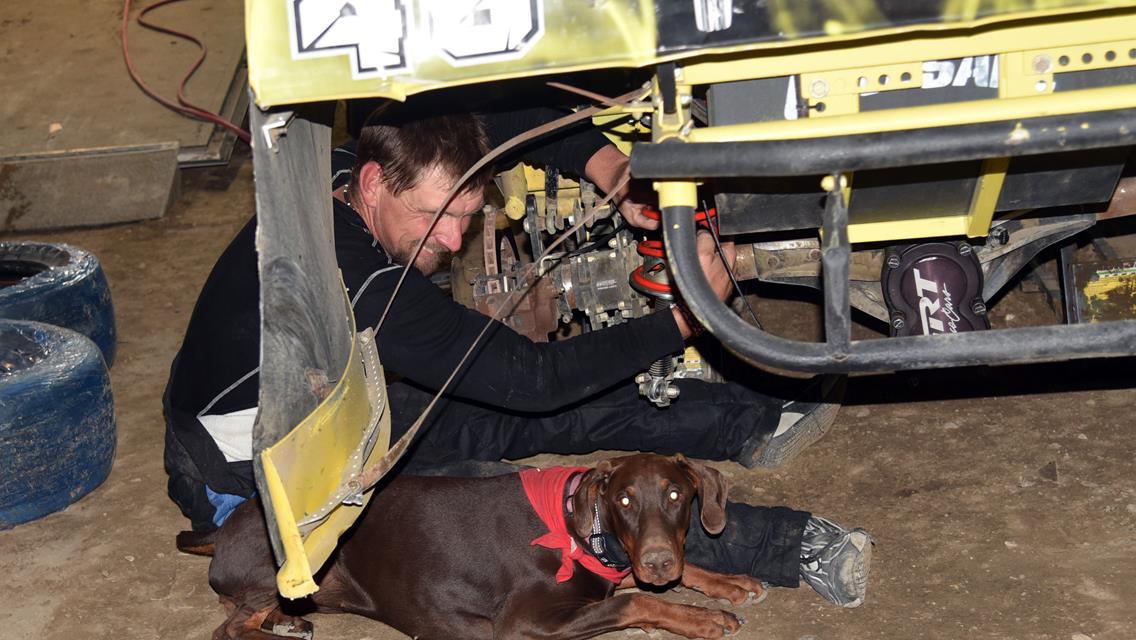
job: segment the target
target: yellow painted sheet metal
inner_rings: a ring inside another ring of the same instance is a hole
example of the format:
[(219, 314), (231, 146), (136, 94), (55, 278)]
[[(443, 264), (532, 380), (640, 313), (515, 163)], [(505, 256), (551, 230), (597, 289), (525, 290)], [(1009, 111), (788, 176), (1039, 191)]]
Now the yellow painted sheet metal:
[[(653, 3), (634, 0), (607, 0), (597, 3), (539, 1), (515, 4), (522, 9), (510, 13), (514, 24), (479, 24), (477, 3), (454, 0), (418, 0), (357, 2), (347, 15), (344, 3), (296, 2), (280, 0), (246, 0), (246, 11), (249, 81), (260, 107), (322, 100), (377, 96), (399, 99), (432, 88), (527, 76), (543, 72), (560, 72), (602, 67), (636, 67), (650, 62), (656, 54)], [(500, 3), (486, 2), (487, 12)]]
[[(1108, 62), (1099, 55), (1083, 67), (1078, 61), (1086, 43), (1115, 43), (1119, 46), (1133, 38), (1133, 12), (1075, 13), (1058, 20), (1035, 19), (995, 24), (981, 29), (967, 28), (975, 25), (938, 25), (949, 29), (928, 28), (908, 31), (899, 36), (885, 37), (873, 31), (873, 37), (848, 42), (833, 39), (807, 46), (798, 41), (771, 43), (760, 49), (718, 56), (701, 56), (683, 65), (683, 81), (693, 84), (705, 84), (749, 78), (775, 77), (799, 74), (816, 74), (828, 84), (829, 91), (862, 93), (882, 89), (872, 85), (859, 86), (859, 77), (871, 78), (870, 71), (893, 65), (1021, 51), (1032, 61), (1036, 55), (1050, 55), (1055, 59), (1071, 50), (1075, 52), (1065, 70), (1079, 70), (1085, 67), (1098, 68), (1107, 64), (1128, 65), (1126, 55)], [(904, 88), (892, 83), (891, 90)]]
[(283, 596), (295, 599), (317, 591), (313, 576), (332, 553), (340, 536), (352, 525), (370, 498), (371, 492), (361, 494), (353, 481), (363, 469), (379, 460), (389, 449), (390, 415), (387, 409), (384, 377), (377, 355), (371, 329), (356, 335), (346, 369), (338, 382), (317, 408), (280, 441), (260, 453), (263, 468), (285, 559), (277, 574), (278, 589)]
[[(246, 0), (246, 35), (250, 84), (260, 107), (324, 100), (375, 96), (402, 99), (411, 94), (442, 87), (588, 69), (641, 67), (671, 60), (766, 51), (766, 58), (775, 59), (784, 48), (811, 48), (847, 59), (847, 48), (859, 46), (856, 41), (879, 40), (905, 34), (965, 31), (999, 22), (1096, 11), (1103, 8), (1133, 6), (1131, 0), (961, 0), (937, 13), (928, 8), (919, 9), (920, 22), (897, 26), (889, 22), (872, 0), (776, 1), (738, 21), (768, 21), (773, 30), (755, 30), (751, 38), (720, 45), (697, 43), (705, 38), (693, 20), (668, 18), (681, 0), (606, 0), (599, 2), (544, 0), (511, 3), (501, 0), (370, 0), (346, 3), (323, 0)], [(669, 20), (665, 29), (682, 31), (673, 43), (660, 42), (660, 20)]]
[[(1093, 112), (1136, 106), (1136, 94), (1129, 85), (1124, 85), (1021, 98), (970, 101), (950, 104), (948, 109), (941, 105), (929, 105), (843, 115), (831, 117), (732, 125), (693, 129), (685, 138), (691, 142), (713, 142), (787, 140), (861, 134), (870, 132), (897, 131), (1003, 121), (1025, 118)], [(1023, 127), (1012, 133), (1009, 142), (1030, 137), (1029, 129)]]

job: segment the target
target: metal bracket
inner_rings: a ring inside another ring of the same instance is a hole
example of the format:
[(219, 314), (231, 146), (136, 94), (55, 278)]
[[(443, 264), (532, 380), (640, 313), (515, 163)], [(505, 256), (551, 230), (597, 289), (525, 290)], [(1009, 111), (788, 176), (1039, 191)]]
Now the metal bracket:
[(260, 128), (267, 149), (271, 150), (275, 153), (279, 153), (279, 148), (275, 143), (280, 137), (286, 134), (289, 125), (295, 117), (294, 111), (280, 111), (268, 115), (264, 123)]

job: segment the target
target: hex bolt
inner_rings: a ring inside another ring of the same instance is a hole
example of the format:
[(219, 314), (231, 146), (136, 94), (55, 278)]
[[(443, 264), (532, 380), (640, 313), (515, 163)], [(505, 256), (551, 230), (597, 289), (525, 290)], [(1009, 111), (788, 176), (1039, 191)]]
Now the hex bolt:
[(893, 314), (891, 318), (891, 323), (892, 327), (898, 330), (903, 328), (905, 325), (905, 320), (903, 314), (898, 312)]
[(847, 177), (841, 173), (839, 176), (839, 185), (834, 175), (826, 175), (821, 179), (821, 189), (827, 192), (832, 192), (838, 189), (842, 189), (847, 188), (848, 184)]
[(969, 256), (972, 252), (972, 247), (968, 243), (964, 242), (960, 242), (957, 247), (959, 255), (964, 256)]
[(972, 304), (972, 311), (977, 315), (985, 315), (987, 312), (987, 308), (984, 302), (980, 299), (975, 299)]
[(1052, 58), (1048, 55), (1037, 55), (1032, 62), (1032, 67), (1035, 73), (1043, 74), (1048, 73), (1052, 70), (1053, 66)]
[(811, 86), (811, 93), (814, 98), (823, 98), (827, 96), (829, 91), (828, 83), (823, 80), (819, 79), (813, 82)]
[(895, 253), (890, 253), (887, 257), (887, 261), (886, 263), (889, 268), (896, 269), (900, 267), (901, 263), (901, 259), (899, 255)]

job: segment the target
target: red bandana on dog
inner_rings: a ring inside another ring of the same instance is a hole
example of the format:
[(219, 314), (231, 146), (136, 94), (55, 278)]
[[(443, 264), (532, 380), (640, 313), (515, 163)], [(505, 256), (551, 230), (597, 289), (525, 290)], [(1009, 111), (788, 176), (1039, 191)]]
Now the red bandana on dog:
[(630, 573), (630, 569), (619, 571), (605, 566), (581, 547), (569, 533), (564, 518), (564, 487), (570, 477), (577, 472), (587, 471), (588, 467), (553, 467), (544, 469), (532, 469), (521, 471), (520, 476), (525, 493), (534, 510), (550, 531), (534, 540), (530, 544), (561, 550), (562, 562), (555, 579), (558, 583), (568, 581), (574, 574), (574, 560), (593, 573), (617, 584)]

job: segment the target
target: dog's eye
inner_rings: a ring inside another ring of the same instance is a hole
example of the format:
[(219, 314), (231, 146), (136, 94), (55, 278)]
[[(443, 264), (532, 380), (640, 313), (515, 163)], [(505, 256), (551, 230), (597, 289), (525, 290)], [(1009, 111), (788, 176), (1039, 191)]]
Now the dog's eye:
[(679, 492), (676, 490), (671, 490), (668, 495), (669, 499), (672, 501), (678, 501), (680, 496)]
[(620, 503), (623, 507), (629, 507), (631, 503), (631, 498), (625, 495), (621, 497), (619, 501)]

